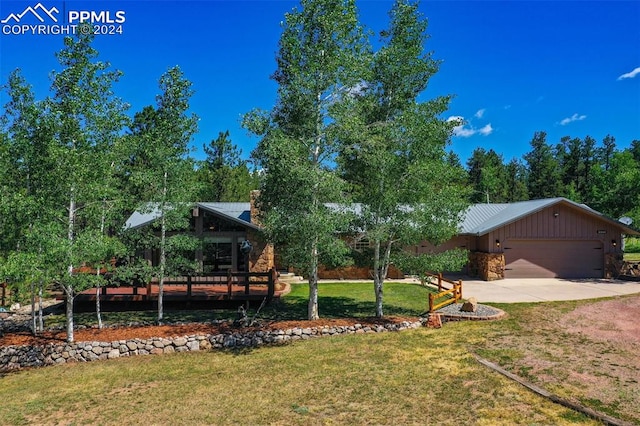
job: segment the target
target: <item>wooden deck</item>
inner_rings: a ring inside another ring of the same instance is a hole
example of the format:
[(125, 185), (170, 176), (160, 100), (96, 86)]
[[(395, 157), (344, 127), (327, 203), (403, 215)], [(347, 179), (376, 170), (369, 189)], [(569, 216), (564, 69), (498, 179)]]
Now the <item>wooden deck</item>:
[[(262, 302), (266, 297), (268, 301), (280, 297), (282, 291), (276, 289), (277, 275), (275, 271), (264, 273), (248, 273), (244, 272), (222, 273), (215, 273), (204, 276), (192, 276), (167, 278), (164, 283), (163, 302), (186, 304), (194, 303), (200, 305), (207, 302), (234, 302), (234, 304), (256, 301)], [(108, 286), (100, 288), (100, 303), (117, 305), (119, 303), (146, 305), (157, 301), (159, 292), (159, 285), (156, 279), (144, 286), (122, 286), (116, 287)], [(76, 295), (75, 304), (82, 304), (95, 303), (96, 297), (96, 289), (94, 288), (82, 292)]]

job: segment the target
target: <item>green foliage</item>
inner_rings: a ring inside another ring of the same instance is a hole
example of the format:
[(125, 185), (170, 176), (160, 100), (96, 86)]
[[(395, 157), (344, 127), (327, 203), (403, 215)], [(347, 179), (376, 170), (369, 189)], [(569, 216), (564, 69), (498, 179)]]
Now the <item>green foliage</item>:
[(474, 192), (471, 195), (471, 201), (475, 203), (484, 202), (502, 203), (508, 201), (509, 194), (507, 188), (507, 171), (503, 163), (503, 158), (492, 149), (486, 151), (482, 148), (476, 148), (467, 162), (470, 183)]
[(394, 264), (405, 273), (419, 276), (423, 276), (425, 272), (453, 272), (460, 271), (464, 265), (468, 262), (468, 251), (462, 249), (457, 248), (441, 253), (427, 253), (419, 255), (414, 255), (405, 251), (400, 251), (393, 256)]
[(160, 93), (156, 97), (156, 108), (149, 106), (136, 114), (128, 136), (131, 148), (128, 153), (128, 178), (127, 185), (131, 188), (139, 209), (143, 213), (155, 213), (158, 217), (159, 239), (147, 238), (146, 242), (156, 242), (160, 254), (158, 268), (154, 271), (159, 280), (158, 321), (161, 322), (163, 317), (163, 285), (165, 276), (173, 272), (193, 270), (194, 265), (181, 255), (185, 250), (186, 244), (181, 236), (167, 234), (171, 231), (180, 231), (188, 228), (191, 205), (198, 191), (198, 186), (193, 173), (193, 161), (189, 156), (189, 142), (197, 130), (197, 116), (188, 113), (190, 97), (194, 94), (190, 82), (186, 79), (180, 68), (176, 66), (170, 69), (161, 76), (159, 83)]
[(625, 240), (624, 249), (625, 253), (640, 253), (640, 238), (626, 237)]
[(561, 192), (561, 186), (559, 165), (555, 158), (551, 147), (546, 143), (546, 132), (536, 132), (531, 142), (532, 149), (529, 153), (525, 154), (524, 159), (527, 164), (528, 170), (528, 192), (531, 199), (535, 199), (557, 197)]
[(317, 295), (317, 269), (321, 259), (337, 265), (345, 256), (348, 250), (337, 234), (346, 227), (339, 208), (329, 207), (325, 204), (344, 200), (344, 183), (332, 170), (337, 147), (334, 126), (336, 112), (344, 101), (344, 94), (359, 81), (359, 67), (365, 47), (353, 0), (302, 0), (300, 9), (295, 9), (286, 15), (276, 60), (278, 67), (272, 78), (278, 83), (278, 102), (271, 113), (256, 110), (246, 115), (243, 122), (246, 128), (262, 138), (252, 156), (264, 172), (261, 182), (258, 202), (267, 239), (276, 244), (287, 243), (280, 252), (286, 262), (309, 276), (309, 319), (318, 318)]
[(201, 163), (197, 171), (198, 179), (201, 183), (202, 188), (196, 200), (207, 201), (220, 201), (224, 202), (249, 201), (250, 192), (258, 188), (259, 182), (257, 173), (253, 173), (249, 170), (248, 161), (241, 159), (242, 151), (229, 140), (229, 132), (220, 132), (218, 137), (203, 147), (207, 157), (205, 161)]
[(348, 183), (359, 209), (352, 233), (368, 238), (373, 247), (372, 262), (377, 300), (376, 315), (382, 316), (382, 288), (392, 257), (393, 247), (416, 244), (424, 240), (439, 243), (455, 235), (461, 214), (467, 206), (462, 170), (447, 151), (452, 129), (451, 123), (440, 118), (448, 107), (449, 97), (440, 97), (424, 102), (418, 101), (418, 96), (426, 89), (429, 79), (438, 71), (438, 64), (425, 49), (427, 21), (419, 15), (417, 4), (409, 1), (396, 1), (390, 13), (391, 21), (389, 29), (382, 33), (384, 44), (376, 54), (363, 56), (370, 63), (361, 70), (363, 79), (338, 110), (337, 129), (341, 144), (340, 154), (337, 159), (341, 174)]

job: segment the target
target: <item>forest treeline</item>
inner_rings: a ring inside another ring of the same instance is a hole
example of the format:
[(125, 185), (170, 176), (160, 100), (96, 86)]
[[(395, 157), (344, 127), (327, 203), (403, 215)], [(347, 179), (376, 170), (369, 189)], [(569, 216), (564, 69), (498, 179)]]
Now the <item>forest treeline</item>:
[(589, 136), (583, 138), (566, 136), (557, 141), (548, 141), (544, 130), (534, 133), (529, 150), (520, 160), (515, 158), (506, 162), (501, 154), (491, 149), (476, 148), (466, 163), (468, 181), (473, 191), (471, 201), (478, 203), (482, 202), (501, 203), (556, 197), (565, 197), (575, 202), (582, 203), (614, 219), (630, 217), (636, 225), (640, 223), (640, 140), (633, 140), (627, 148), (618, 150), (614, 136), (608, 135), (600, 142)]

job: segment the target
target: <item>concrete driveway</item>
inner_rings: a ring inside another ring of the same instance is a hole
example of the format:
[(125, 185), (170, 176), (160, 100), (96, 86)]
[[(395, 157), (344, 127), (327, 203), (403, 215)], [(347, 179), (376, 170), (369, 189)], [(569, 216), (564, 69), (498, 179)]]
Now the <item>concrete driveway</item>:
[(589, 299), (616, 296), (640, 293), (640, 282), (600, 279), (558, 279), (554, 278), (542, 279), (507, 279), (487, 282), (487, 281), (463, 279), (463, 298), (475, 297), (480, 303), (503, 303), (536, 302)]

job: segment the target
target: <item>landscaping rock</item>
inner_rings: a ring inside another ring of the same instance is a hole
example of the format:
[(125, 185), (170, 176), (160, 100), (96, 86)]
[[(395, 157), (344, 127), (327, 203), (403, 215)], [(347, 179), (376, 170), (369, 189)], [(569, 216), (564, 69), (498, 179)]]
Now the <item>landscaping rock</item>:
[(462, 307), (459, 309), (463, 312), (475, 312), (477, 311), (478, 303), (477, 299), (474, 297), (470, 297), (467, 301), (463, 303)]

